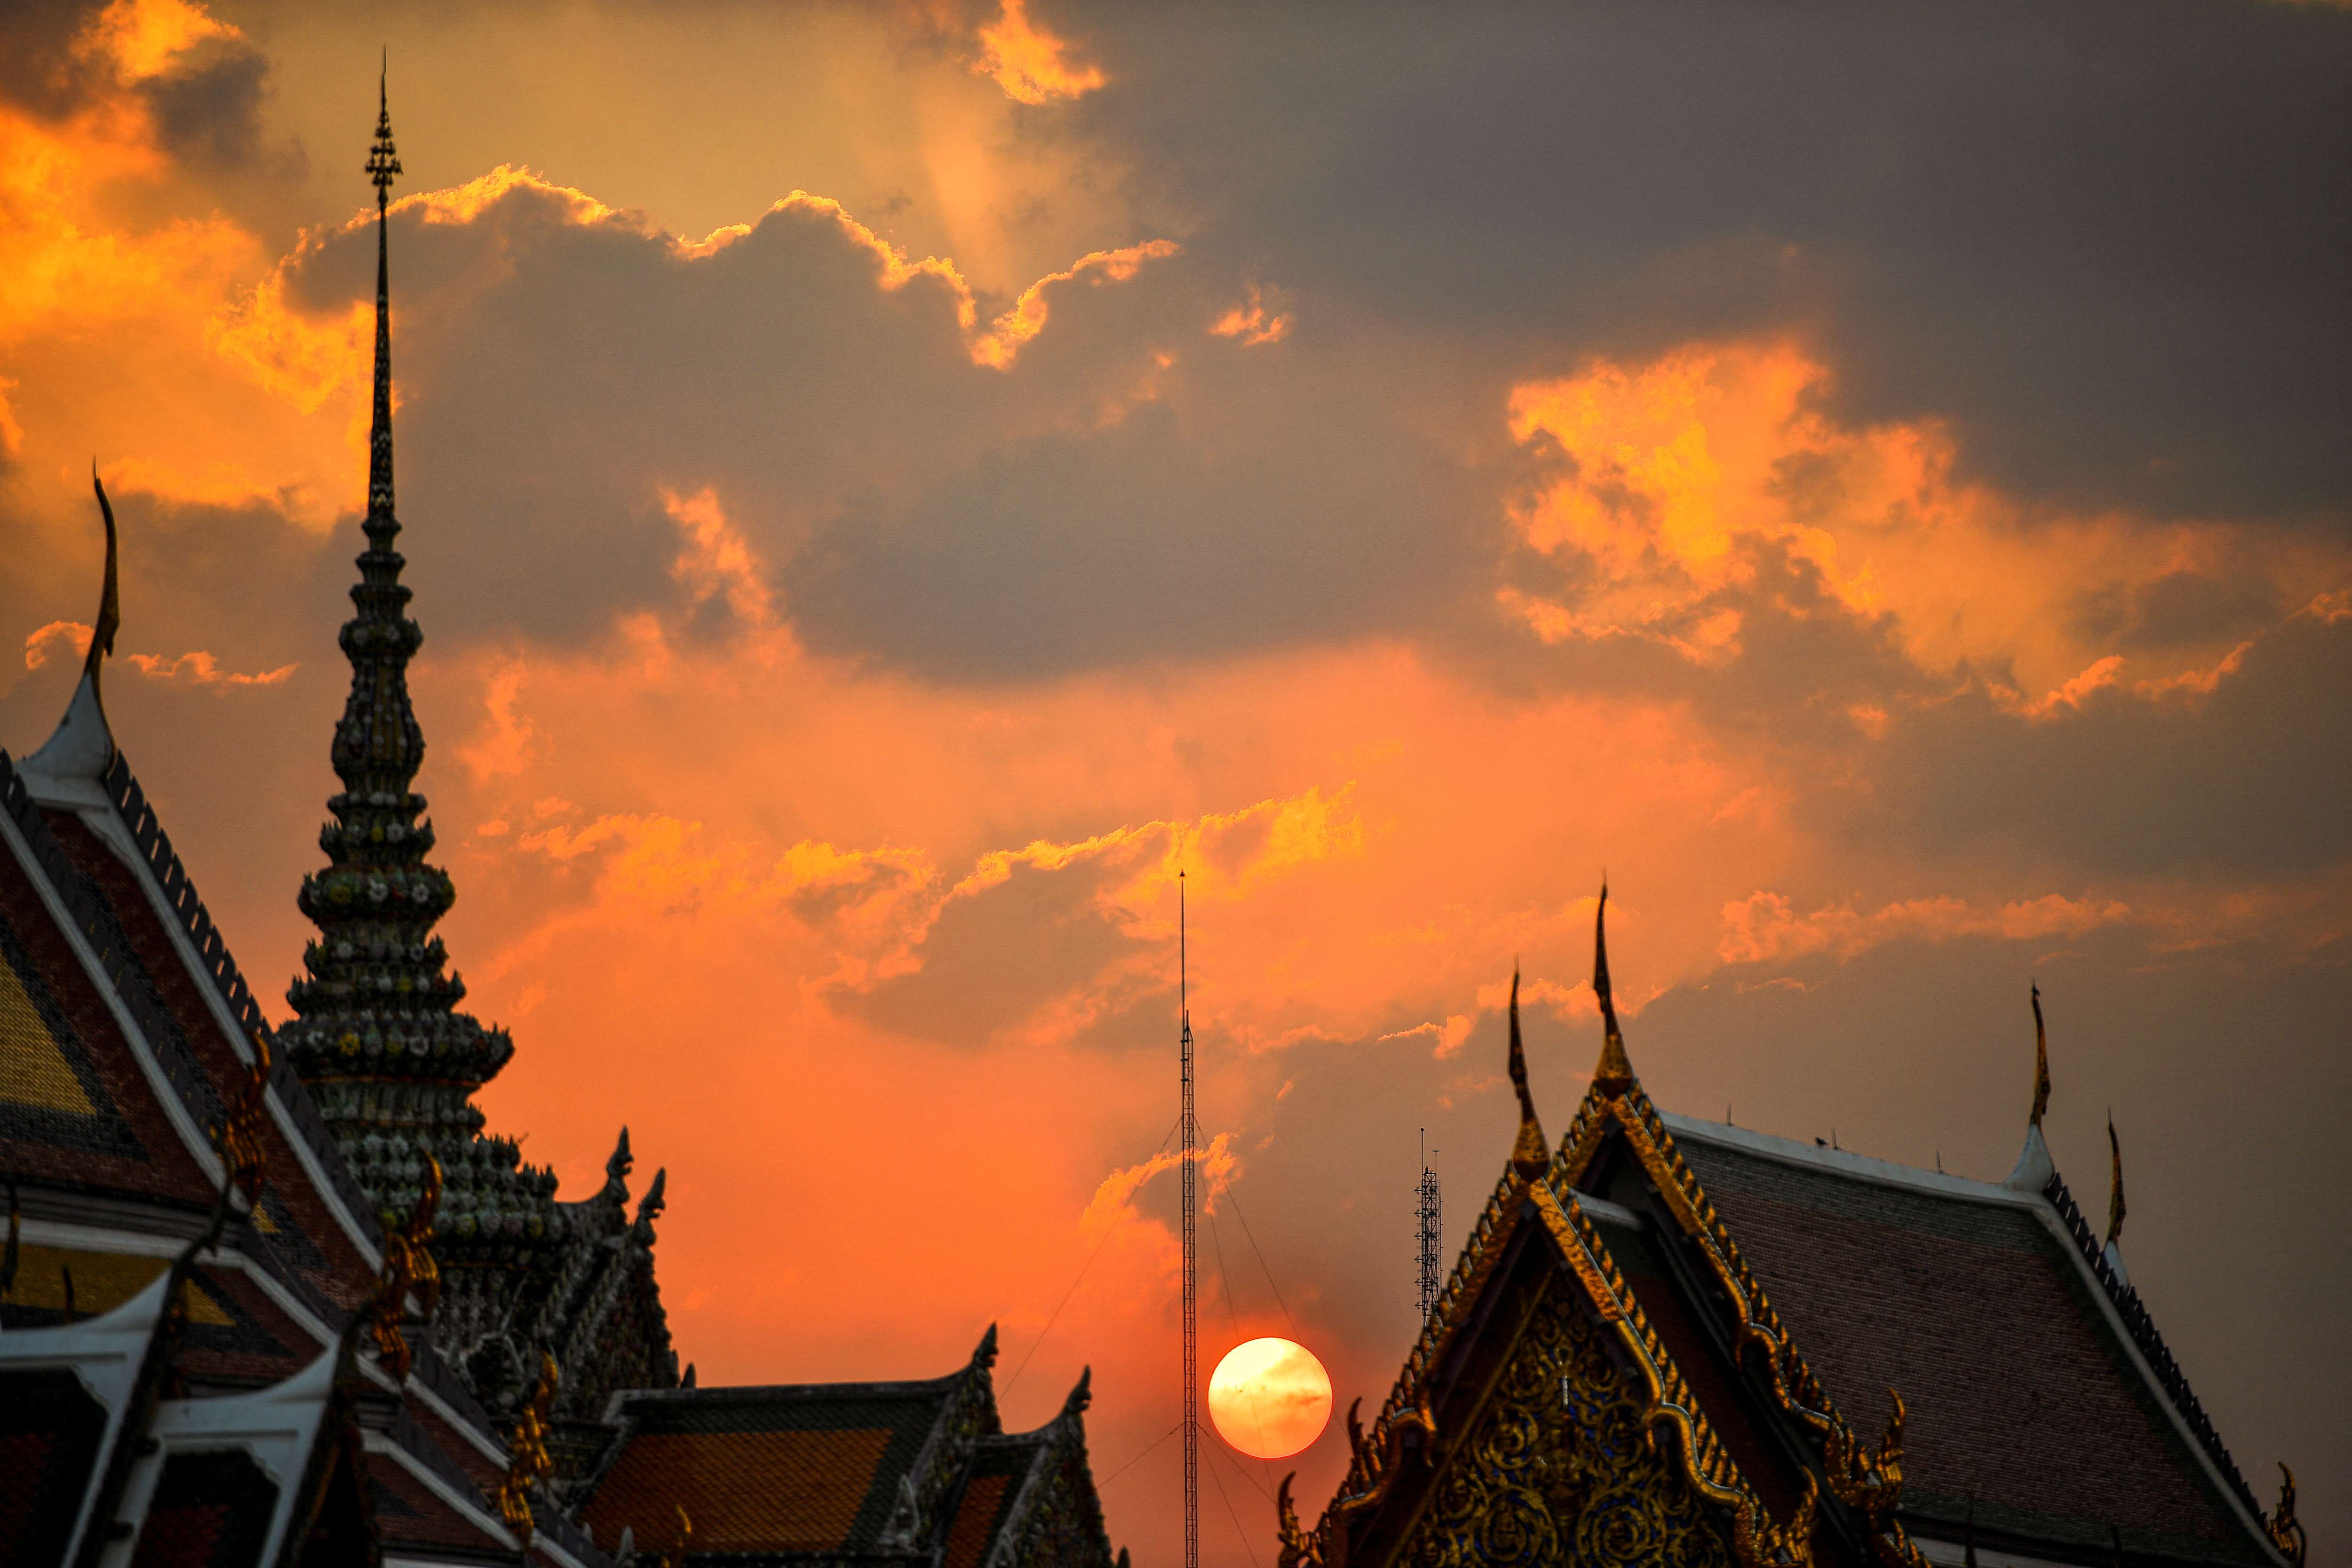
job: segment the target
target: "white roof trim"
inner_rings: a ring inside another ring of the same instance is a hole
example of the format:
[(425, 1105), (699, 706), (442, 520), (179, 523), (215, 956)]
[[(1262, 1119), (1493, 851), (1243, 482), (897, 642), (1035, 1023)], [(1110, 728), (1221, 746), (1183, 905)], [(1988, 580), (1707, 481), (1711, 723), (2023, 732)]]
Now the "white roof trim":
[[(2076, 1272), (2137, 1373), (2229, 1510), (2263, 1545), (2269, 1546), (2261, 1518), (2252, 1515), (2166, 1390), (2111, 1298), (2055, 1209), (2040, 1190), (1949, 1175), (1661, 1110), (1660, 1115), (1675, 1139), (1734, 1148), (1791, 1164), (1829, 1171), (1849, 1179), (2026, 1211), (2035, 1215)], [(2038, 1125), (2030, 1127), (2021, 1169), (2037, 1149), (2045, 1163), (2050, 1159)], [(1980, 1562), (1987, 1564), (2030, 1564), (2032, 1558), (1995, 1558), (1980, 1551)], [(2270, 1548), (2273, 1562), (2284, 1567), (2285, 1560)]]
[[(171, 907), (153, 871), (142, 854), (130, 856), (133, 873), (173, 947), (204, 998), (208, 1012), (220, 1027), (236, 1059), (249, 1067), (253, 1058), (253, 1049), (206, 970), (178, 912)], [(367, 1239), (358, 1221), (352, 1215), (284, 1103), (273, 1093), (265, 1097), (284, 1140), (291, 1149), (313, 1188), (372, 1270), (382, 1268), (382, 1252)], [(112, 801), (104, 801), (104, 826), (110, 837), (120, 837), (135, 850), (135, 846)], [(84, 811), (82, 819), (89, 821), (91, 814)]]
[(208, 1181), (216, 1185), (226, 1179), (226, 1172), (210, 1141), (193, 1121), (154, 1055), (153, 1048), (137, 1026), (89, 946), (14, 823), (0, 811), (0, 833), (38, 893), (56, 927), (62, 933), (131, 1047), (132, 1055), (168, 1120)]
[(36, 796), (46, 804), (105, 803), (101, 781), (113, 760), (116, 749), (102, 708), (95, 675), (86, 668), (52, 736), (17, 765)]
[(314, 1448), (333, 1389), (335, 1352), (331, 1348), (278, 1384), (238, 1394), (164, 1401), (157, 1406), (145, 1435), (155, 1445), (136, 1460), (117, 1518), (136, 1527), (129, 1535), (108, 1544), (100, 1559), (102, 1568), (121, 1568), (132, 1559), (165, 1464), (175, 1452), (241, 1450), (278, 1484), (278, 1495), (258, 1562), (273, 1563), (299, 1498), (301, 1479)]
[(368, 1430), (363, 1435), (367, 1452), (386, 1454), (434, 1494), (509, 1550), (520, 1550), (520, 1544), (506, 1527), (503, 1518), (487, 1513), (477, 1501), (462, 1496), (439, 1476), (411, 1456), (387, 1434)]
[(67, 1546), (66, 1561), (71, 1561), (92, 1523), (90, 1516), (105, 1465), (124, 1437), (121, 1429), (129, 1402), (165, 1305), (172, 1272), (167, 1268), (138, 1293), (112, 1310), (83, 1321), (44, 1329), (22, 1329), (0, 1334), (0, 1365), (17, 1371), (56, 1367), (69, 1369), (107, 1412), (99, 1451), (100, 1464), (89, 1478)]
[(509, 1463), (511, 1457), (508, 1450), (499, 1446), (491, 1436), (481, 1432), (412, 1373), (404, 1390), (404, 1395), (424, 1405), (452, 1429), (464, 1435), (476, 1449), (502, 1468)]
[[(1925, 1558), (1937, 1568), (1965, 1568), (1969, 1555), (1965, 1543), (1921, 1536), (1915, 1528), (1911, 1532), (1912, 1540)], [(2046, 1559), (1997, 1551), (1979, 1546), (1974, 1553), (1979, 1568), (2069, 1568)]]
[(1659, 1114), (1677, 1141), (1688, 1140), (1731, 1148), (1792, 1164), (1835, 1172), (1841, 1175), (1878, 1184), (2011, 1207), (2042, 1207), (2039, 1192), (2024, 1193), (2007, 1185), (1926, 1170), (1834, 1148), (1810, 1144), (1749, 1130), (1661, 1110)]
[[(168, 1260), (176, 1258), (188, 1244), (186, 1239), (28, 1218), (21, 1221), (24, 1238), (28, 1242), (70, 1249)], [(222, 1247), (200, 1255), (194, 1261), (204, 1268), (235, 1271), (256, 1283), (270, 1301), (321, 1345), (332, 1345), (338, 1335), (268, 1272), (234, 1247)]]

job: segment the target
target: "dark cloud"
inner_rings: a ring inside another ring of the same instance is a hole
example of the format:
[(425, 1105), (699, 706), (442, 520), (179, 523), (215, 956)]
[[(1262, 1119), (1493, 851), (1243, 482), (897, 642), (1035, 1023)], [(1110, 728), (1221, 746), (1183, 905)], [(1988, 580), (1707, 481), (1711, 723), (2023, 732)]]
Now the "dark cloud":
[(1894, 829), (1910, 842), (1949, 853), (2001, 851), (2038, 861), (2119, 874), (2210, 871), (2291, 874), (2338, 865), (2352, 849), (2352, 818), (2342, 809), (2346, 778), (2352, 778), (2352, 617), (2302, 613), (2260, 637), (2207, 697), (2186, 692), (2152, 699), (2121, 683), (2092, 693), (2078, 709), (2042, 721), (2021, 718), (1979, 689), (1908, 717), (1892, 731), (1875, 768), (1874, 800), (1852, 826), (1862, 835)]
[(1323, 422), (1291, 417), (1255, 426), (1150, 405), (1107, 430), (1059, 433), (995, 454), (881, 515), (854, 510), (830, 527), (789, 579), (800, 622), (819, 649), (866, 653), (947, 679), (1033, 678), (1087, 666), (1330, 640), (1426, 622), (1430, 607), (1469, 591), (1476, 558), (1463, 548), (1482, 495), (1477, 482), (1374, 414), (1370, 424), (1327, 408)]
[(1048, 1003), (1078, 994), (1117, 958), (1139, 945), (1117, 929), (1095, 899), (1119, 868), (1100, 860), (1054, 869), (1015, 862), (1003, 883), (948, 901), (921, 945), (921, 968), (884, 981), (866, 993), (835, 990), (834, 1006), (899, 1034), (974, 1047), (1021, 1023)]
[(1819, 343), (1841, 376), (1833, 402), (1848, 419), (1950, 417), (1970, 460), (2011, 488), (2074, 504), (2126, 501), (2164, 511), (2307, 514), (2337, 507), (2352, 482), (2352, 311), (2340, 265), (2352, 247), (2351, 17), (2329, 7), (2183, 3), (2154, 5), (1582, 6), (1568, 12), (1500, 7), (1438, 20), (1421, 9), (1355, 10), (1340, 37), (1322, 12), (1097, 7), (1086, 25), (1118, 79), (1073, 110), (1132, 168), (1135, 199), (1182, 225), (1192, 246), (1294, 288), (1305, 310), (1444, 324), (1557, 370), (1584, 352), (1644, 354), (1693, 335), (1796, 331)]
[(200, 170), (239, 168), (261, 155), (264, 144), (261, 113), (269, 65), (265, 56), (241, 39), (215, 39), (199, 44), (170, 71), (142, 85), (142, 91), (152, 109), (160, 142), (166, 152)]
[[(700, 260), (628, 222), (572, 223), (564, 197), (522, 186), (461, 223), (393, 223), (401, 510), (418, 549), (419, 617), (462, 638), (593, 639), (629, 608), (676, 604), (678, 537), (659, 496), (713, 485), (817, 647), (956, 680), (1041, 677), (1141, 658), (1222, 654), (1427, 623), (1431, 606), (1473, 595), (1503, 529), (1498, 479), (1408, 417), (1396, 364), (1354, 344), (1268, 353), (1207, 333), (1235, 285), (1165, 258), (1120, 282), (1083, 278), (1049, 290), (1050, 321), (1007, 371), (974, 364), (948, 285), (928, 276), (886, 289), (877, 257), (821, 212), (772, 212), (746, 237)], [(305, 255), (288, 279), (290, 300), (330, 312), (372, 288), (372, 235), (353, 230)]]
[(13, 0), (0, 11), (0, 98), (37, 114), (53, 118), (68, 113), (84, 102), (98, 84), (89, 67), (74, 57), (70, 45), (102, 6), (102, 0)]
[(2277, 622), (2282, 607), (2276, 586), (2254, 570), (2221, 575), (2181, 570), (2137, 585), (2115, 584), (2085, 595), (2075, 608), (2074, 623), (2085, 637), (2128, 649), (2167, 650), (2247, 636)]

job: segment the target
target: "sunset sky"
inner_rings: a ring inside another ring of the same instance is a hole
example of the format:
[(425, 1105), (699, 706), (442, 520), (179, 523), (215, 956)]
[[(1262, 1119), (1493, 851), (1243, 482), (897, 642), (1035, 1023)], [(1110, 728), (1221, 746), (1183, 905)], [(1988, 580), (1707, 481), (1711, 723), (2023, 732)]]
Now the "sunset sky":
[[(1424, 1127), (1457, 1246), (1510, 1149), (1501, 1008), (1520, 963), (1537, 1105), (1558, 1137), (1600, 1046), (1586, 975), (1602, 870), (1632, 1059), (1664, 1108), (1997, 1180), (2025, 1131), (2036, 980), (2050, 1015), (2054, 1155), (2086, 1208), (2104, 1214), (2111, 1107), (2130, 1184), (2130, 1272), (2260, 1495), (2294, 1465), (2316, 1563), (2352, 1564), (2352, 7), (2273, 3), (1290, 7), (931, 0), (888, 6), (36, 3), (0, 7), (0, 740), (22, 757), (61, 713), (99, 595), (93, 455), (122, 520), (122, 628), (106, 689), (115, 731), (254, 984), (282, 1017), (349, 670), (336, 646), (363, 510), (373, 205), (362, 173), (383, 48), (404, 177), (391, 216), (399, 510), (425, 649), (412, 672), (457, 969), (519, 1050), (482, 1103), (583, 1197), (625, 1121), (646, 1180), (668, 1168), (658, 1272), (679, 1350), (704, 1384), (940, 1374), (998, 1321), (1007, 1420), (1035, 1426), (1093, 1364), (1092, 1451), (1114, 1535), (1147, 1568), (1177, 1559), (1176, 1353), (1176, 871), (1185, 868), (1206, 1162), (1202, 1365), (1259, 1334), (1295, 1337), (1376, 1407), (1415, 1330), (1411, 1201)], [(1296, 1462), (1208, 1461), (1204, 1561), (1268, 1564), (1279, 1474), (1318, 1510), (1345, 1464), (1339, 1420)]]

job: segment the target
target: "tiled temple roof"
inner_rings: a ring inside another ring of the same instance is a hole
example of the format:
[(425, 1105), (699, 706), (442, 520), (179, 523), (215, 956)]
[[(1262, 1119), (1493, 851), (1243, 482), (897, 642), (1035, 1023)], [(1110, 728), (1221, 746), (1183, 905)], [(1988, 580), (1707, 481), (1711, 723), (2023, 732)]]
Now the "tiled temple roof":
[(1675, 1117), (1675, 1142), (1832, 1396), (1850, 1408), (1871, 1408), (1890, 1384), (1902, 1390), (1911, 1413), (1906, 1437), (1906, 1510), (1959, 1523), (1973, 1496), (1979, 1527), (2096, 1549), (2110, 1546), (2110, 1524), (2122, 1528), (2126, 1550), (2251, 1564), (2267, 1561), (2197, 1451), (2175, 1424), (2101, 1304), (2105, 1291), (2038, 1195), (1927, 1173), (1890, 1177), (1854, 1157)]
[(678, 1506), (692, 1518), (696, 1552), (867, 1553), (878, 1550), (905, 1479), (951, 1404), (961, 1374), (925, 1382), (696, 1389), (625, 1395), (616, 1404), (625, 1434), (579, 1514), (598, 1540), (609, 1543), (627, 1526), (648, 1549), (667, 1543)]
[[(1607, 1331), (1609, 1365), (1580, 1374), (1596, 1388), (1632, 1367), (1649, 1451), (1675, 1456), (1678, 1478), (1641, 1482), (1671, 1516), (1683, 1484), (1716, 1511), (1730, 1557), (1744, 1568), (1803, 1568), (1864, 1561), (1926, 1568), (1920, 1537), (1974, 1560), (1975, 1541), (2011, 1555), (2053, 1562), (2267, 1565), (2304, 1561), (2290, 1495), (2264, 1518), (2121, 1271), (2118, 1253), (2096, 1244), (2050, 1162), (2038, 1123), (2050, 1089), (2042, 1066), (2020, 1173), (2000, 1184), (1969, 1181), (1660, 1113), (1640, 1086), (1618, 1029), (1598, 930), (1593, 988), (1606, 1035), (1591, 1086), (1555, 1154), (1548, 1150), (1527, 1085), (1514, 981), (1508, 1057), (1522, 1121), (1507, 1167), (1372, 1427), (1354, 1429), (1348, 1477), (1311, 1534), (1281, 1499), (1282, 1568), (1383, 1564), (1468, 1549), (1489, 1526), (1521, 1542), (1586, 1527), (1598, 1503), (1573, 1486), (1510, 1470), (1565, 1439), (1573, 1454), (1561, 1474), (1613, 1447), (1546, 1397), (1526, 1406), (1526, 1373), (1551, 1351), (1513, 1349), (1560, 1279), (1576, 1279), (1574, 1322)], [(1888, 1405), (1887, 1436), (1874, 1447), (1852, 1422)], [(1515, 1423), (1502, 1449), (1475, 1447), (1496, 1420)]]

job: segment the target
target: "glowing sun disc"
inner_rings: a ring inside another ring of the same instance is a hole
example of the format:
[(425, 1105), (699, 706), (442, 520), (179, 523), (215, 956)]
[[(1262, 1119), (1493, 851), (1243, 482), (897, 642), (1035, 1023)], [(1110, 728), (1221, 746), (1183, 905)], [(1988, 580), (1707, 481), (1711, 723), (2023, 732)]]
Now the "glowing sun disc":
[(1244, 1342), (1224, 1354), (1211, 1378), (1208, 1399), (1211, 1416), (1220, 1435), (1234, 1448), (1251, 1457), (1272, 1459), (1297, 1454), (1314, 1442), (1328, 1423), (1332, 1405), (1331, 1384), (1320, 1362), (1301, 1345), (1286, 1339), (1270, 1336)]

